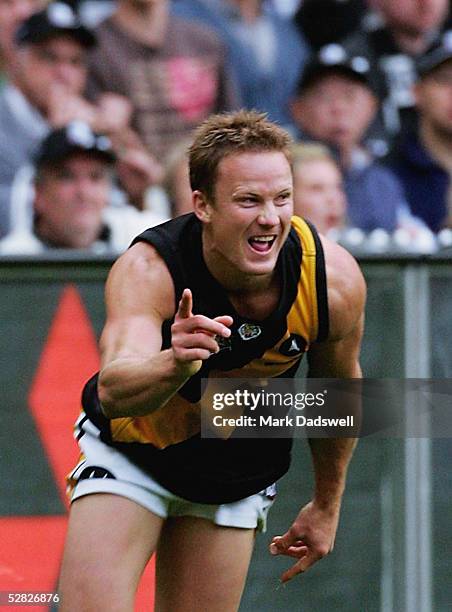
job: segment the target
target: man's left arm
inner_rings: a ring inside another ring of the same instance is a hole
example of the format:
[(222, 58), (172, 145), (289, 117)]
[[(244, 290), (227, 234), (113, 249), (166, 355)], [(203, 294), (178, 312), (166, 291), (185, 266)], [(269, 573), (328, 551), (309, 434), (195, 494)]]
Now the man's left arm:
[[(303, 572), (333, 549), (348, 466), (356, 443), (356, 438), (310, 438), (309, 443), (313, 462), (315, 486), (312, 500), (301, 509), (288, 531), (283, 536), (275, 536), (270, 545), (270, 551), (273, 555), (281, 554), (296, 558), (296, 563), (281, 575), (282, 582), (286, 582), (298, 574)], [(352, 379), (361, 378), (359, 354), (364, 324), (365, 284), (358, 266), (353, 258), (342, 248), (324, 240), (325, 256), (327, 267), (330, 332), (328, 340), (311, 347), (308, 353), (309, 378), (339, 378)]]

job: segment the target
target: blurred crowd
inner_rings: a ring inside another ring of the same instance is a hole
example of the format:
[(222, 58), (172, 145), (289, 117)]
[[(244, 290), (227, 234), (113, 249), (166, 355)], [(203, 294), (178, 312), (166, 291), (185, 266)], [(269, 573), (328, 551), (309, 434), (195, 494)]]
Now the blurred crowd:
[(390, 249), (427, 253), (452, 244), (452, 23), (450, 0), (71, 0), (52, 2), (44, 0), (0, 0), (0, 254), (39, 254), (51, 249), (80, 249), (95, 253), (118, 253), (125, 250), (134, 236), (148, 227), (191, 210), (187, 157), (192, 131), (211, 113), (244, 108), (258, 109), (288, 129), (294, 137), (293, 155), (295, 212), (311, 221), (320, 231), (345, 244), (381, 252)]

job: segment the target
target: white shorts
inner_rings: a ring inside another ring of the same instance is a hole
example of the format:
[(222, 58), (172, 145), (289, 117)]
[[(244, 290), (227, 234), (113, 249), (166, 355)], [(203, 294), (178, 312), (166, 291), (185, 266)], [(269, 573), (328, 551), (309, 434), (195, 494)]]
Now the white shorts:
[(254, 528), (262, 532), (266, 531), (267, 515), (276, 495), (276, 487), (273, 485), (258, 493), (235, 502), (218, 505), (191, 502), (172, 493), (163, 487), (148, 474), (135, 465), (123, 454), (100, 440), (98, 429), (90, 422), (85, 421), (83, 427), (85, 432), (79, 440), (79, 445), (82, 452), (82, 458), (75, 468), (68, 476), (68, 493), (71, 502), (83, 496), (98, 493), (109, 493), (125, 497), (141, 505), (153, 513), (163, 518), (183, 516), (191, 516), (208, 519), (217, 525), (240, 528)]

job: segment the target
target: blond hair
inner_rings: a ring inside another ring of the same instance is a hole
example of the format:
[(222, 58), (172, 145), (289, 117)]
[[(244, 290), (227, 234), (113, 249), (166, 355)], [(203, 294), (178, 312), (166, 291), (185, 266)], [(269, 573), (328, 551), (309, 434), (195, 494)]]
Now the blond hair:
[(316, 142), (299, 142), (292, 145), (291, 149), (292, 165), (293, 170), (299, 164), (310, 162), (312, 161), (325, 160), (329, 161), (337, 167), (339, 166), (331, 151), (327, 146)]

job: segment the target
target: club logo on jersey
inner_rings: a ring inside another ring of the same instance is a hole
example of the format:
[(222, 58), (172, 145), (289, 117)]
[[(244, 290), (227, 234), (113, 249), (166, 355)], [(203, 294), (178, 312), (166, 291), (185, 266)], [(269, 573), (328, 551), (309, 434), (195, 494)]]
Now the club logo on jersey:
[(279, 348), (279, 352), (283, 355), (290, 357), (296, 356), (304, 353), (306, 349), (307, 343), (303, 337), (297, 334), (291, 334), (288, 339), (283, 342)]
[(246, 341), (256, 338), (263, 332), (260, 326), (254, 324), (244, 323), (238, 328), (238, 332), (241, 338)]

